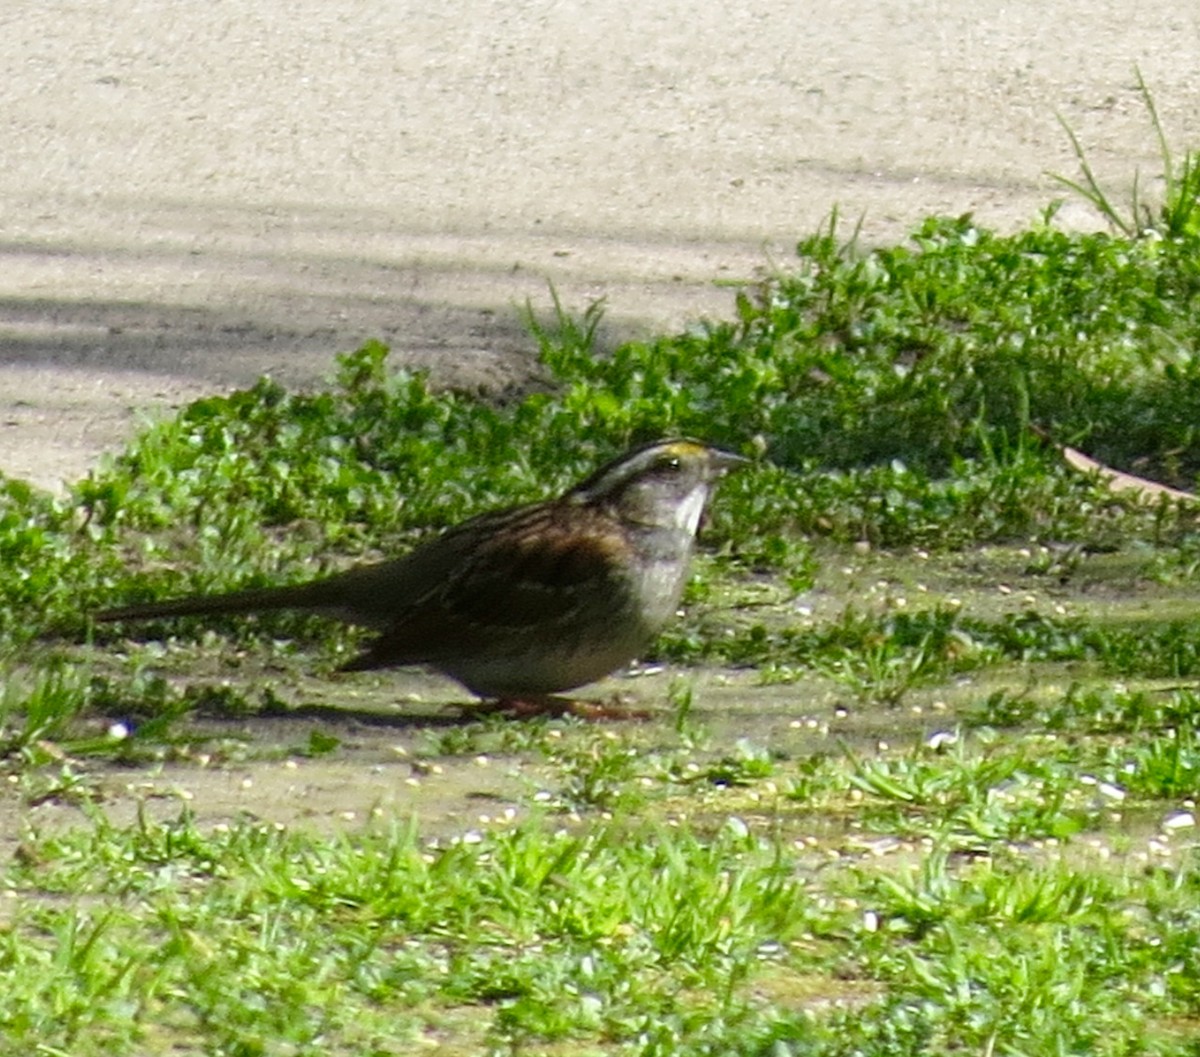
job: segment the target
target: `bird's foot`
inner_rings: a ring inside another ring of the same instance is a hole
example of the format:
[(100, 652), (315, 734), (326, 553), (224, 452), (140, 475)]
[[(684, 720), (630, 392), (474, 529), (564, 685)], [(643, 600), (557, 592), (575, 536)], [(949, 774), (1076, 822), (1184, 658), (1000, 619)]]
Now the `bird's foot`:
[(527, 695), (519, 698), (505, 698), (482, 702), (466, 707), (469, 712), (484, 715), (500, 714), (516, 719), (572, 716), (589, 721), (612, 720), (648, 720), (652, 715), (646, 710), (625, 708), (617, 694), (609, 702), (598, 702), (547, 695)]

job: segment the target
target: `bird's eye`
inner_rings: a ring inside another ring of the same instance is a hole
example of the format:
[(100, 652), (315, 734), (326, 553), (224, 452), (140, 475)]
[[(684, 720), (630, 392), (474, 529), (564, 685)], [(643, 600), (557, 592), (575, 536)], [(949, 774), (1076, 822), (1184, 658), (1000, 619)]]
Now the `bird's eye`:
[(663, 473), (669, 475), (677, 473), (682, 469), (682, 464), (680, 459), (676, 455), (662, 459), (658, 466), (658, 470)]

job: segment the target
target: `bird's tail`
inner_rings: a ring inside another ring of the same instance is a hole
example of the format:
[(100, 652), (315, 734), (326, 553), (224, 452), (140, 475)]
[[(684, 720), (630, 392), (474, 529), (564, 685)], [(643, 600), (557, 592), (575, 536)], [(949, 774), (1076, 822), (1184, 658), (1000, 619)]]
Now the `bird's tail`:
[(92, 614), (94, 621), (105, 622), (222, 614), (235, 614), (284, 609), (319, 611), (337, 609), (339, 600), (323, 580), (302, 585), (247, 589), (223, 594), (204, 594), (154, 602), (138, 603), (103, 610)]

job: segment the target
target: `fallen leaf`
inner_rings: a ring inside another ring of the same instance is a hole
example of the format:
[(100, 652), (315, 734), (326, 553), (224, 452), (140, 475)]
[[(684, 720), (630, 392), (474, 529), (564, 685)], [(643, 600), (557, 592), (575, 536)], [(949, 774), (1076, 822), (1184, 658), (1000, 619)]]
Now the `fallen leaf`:
[(1195, 503), (1200, 499), (1196, 494), (1174, 488), (1140, 477), (1115, 470), (1091, 458), (1078, 450), (1068, 446), (1058, 446), (1064, 458), (1069, 466), (1081, 472), (1098, 474), (1111, 492), (1119, 494), (1133, 492), (1148, 501), (1156, 501), (1163, 497), (1182, 502)]

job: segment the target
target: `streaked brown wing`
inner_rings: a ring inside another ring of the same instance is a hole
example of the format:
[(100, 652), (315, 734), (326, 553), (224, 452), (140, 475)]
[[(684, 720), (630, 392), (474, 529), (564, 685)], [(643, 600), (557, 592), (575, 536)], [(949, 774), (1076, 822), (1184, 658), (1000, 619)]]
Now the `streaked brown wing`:
[(613, 531), (611, 521), (582, 508), (551, 508), (505, 533), (491, 538), (466, 568), (448, 584), (442, 598), (443, 606), (461, 622), (486, 627), (523, 628), (533, 624), (546, 625), (568, 618), (579, 606), (581, 599), (611, 588), (630, 556), (628, 543), (622, 533)]
[(583, 605), (596, 603), (598, 594), (617, 589), (621, 569), (629, 559), (629, 545), (621, 534), (612, 532), (612, 522), (580, 507), (562, 509), (556, 505), (529, 509), (476, 539), (450, 573), (387, 628), (350, 669), (423, 662), (437, 663), (442, 658), (459, 656), (474, 643), (504, 637), (538, 625), (541, 634), (554, 634), (554, 627), (568, 624)]

